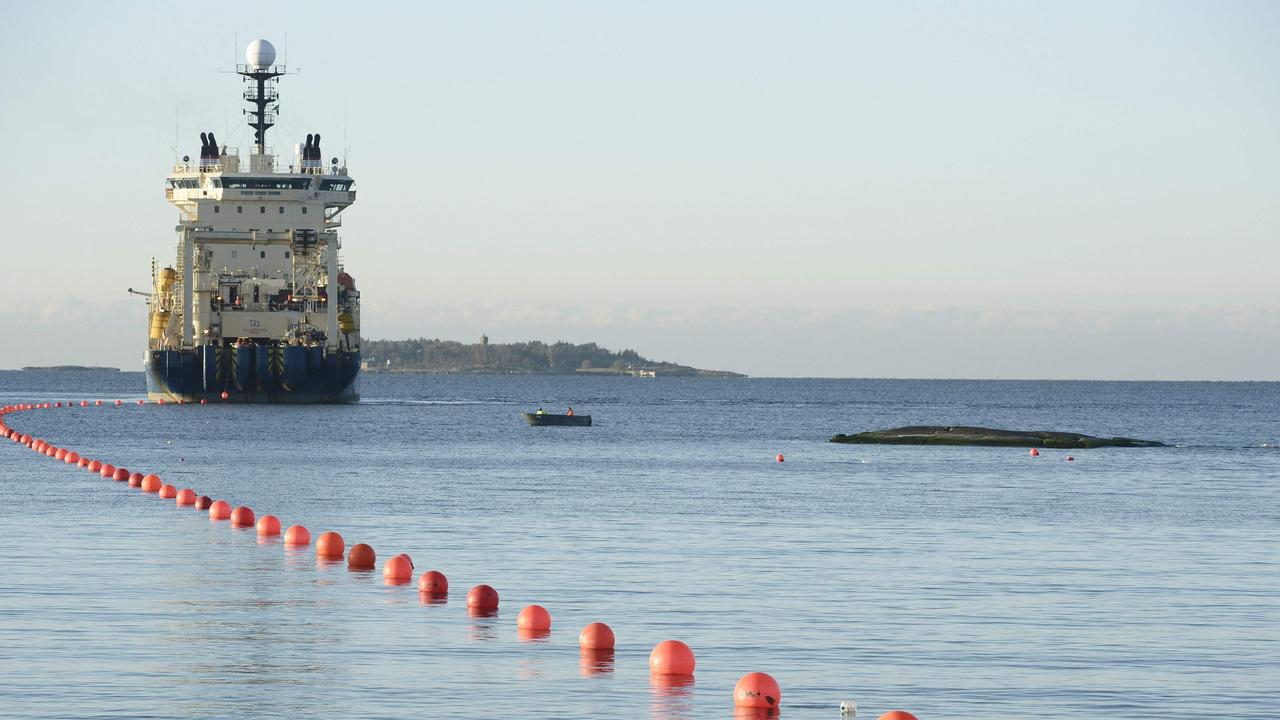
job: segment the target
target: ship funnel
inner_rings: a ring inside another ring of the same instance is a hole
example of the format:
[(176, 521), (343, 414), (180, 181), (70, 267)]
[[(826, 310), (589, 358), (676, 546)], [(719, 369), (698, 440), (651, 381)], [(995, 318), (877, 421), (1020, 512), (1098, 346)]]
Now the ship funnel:
[(319, 145), (320, 141), (320, 134), (309, 134), (306, 137), (306, 142), (301, 151), (301, 160), (300, 165), (304, 170), (318, 168), (322, 157)]

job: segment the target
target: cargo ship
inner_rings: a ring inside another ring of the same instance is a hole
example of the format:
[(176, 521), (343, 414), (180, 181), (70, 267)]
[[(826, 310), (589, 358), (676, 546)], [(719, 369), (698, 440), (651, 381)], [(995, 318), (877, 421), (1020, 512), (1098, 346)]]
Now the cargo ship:
[(235, 66), (242, 80), (254, 142), (246, 158), (217, 140), (213, 132), (201, 132), (199, 159), (184, 154), (167, 180), (166, 197), (178, 210), (176, 263), (163, 267), (152, 261), (152, 291), (146, 294), (149, 313), (149, 338), (145, 362), (148, 396), (153, 401), (222, 401), (260, 403), (342, 403), (359, 401), (360, 343), (360, 293), (339, 259), (341, 213), (355, 201), (354, 182), (337, 156), (325, 163), (319, 132), (309, 133), (288, 157), (278, 158), (266, 143), (266, 131), (274, 125), (279, 105), (277, 80), (288, 72), (269, 41), (258, 39), (248, 45), (245, 64)]

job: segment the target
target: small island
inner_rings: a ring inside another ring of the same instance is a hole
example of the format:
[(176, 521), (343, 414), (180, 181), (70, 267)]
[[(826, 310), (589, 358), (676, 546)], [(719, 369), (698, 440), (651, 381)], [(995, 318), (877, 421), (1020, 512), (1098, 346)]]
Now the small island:
[(490, 343), (487, 336), (482, 336), (479, 343), (466, 344), (455, 341), (425, 338), (402, 340), (365, 340), (361, 347), (366, 372), (417, 373), (502, 374), (623, 375), (641, 377), (669, 376), (725, 378), (745, 376), (736, 372), (700, 369), (675, 363), (651, 360), (630, 349), (615, 353), (594, 343), (576, 344), (561, 341), (550, 344), (539, 341), (512, 343)]
[(910, 426), (890, 429), (864, 432), (850, 435), (838, 433), (829, 440), (835, 443), (961, 446), (1036, 447), (1063, 449), (1085, 449), (1107, 447), (1166, 447), (1163, 443), (1124, 437), (1102, 438), (1078, 433), (1043, 431), (1015, 431), (975, 427), (953, 426)]
[(21, 369), (24, 371), (41, 371), (64, 372), (77, 372), (90, 371), (99, 372), (103, 371), (110, 372), (121, 372), (120, 368), (101, 366), (61, 365), (56, 366), (26, 366)]

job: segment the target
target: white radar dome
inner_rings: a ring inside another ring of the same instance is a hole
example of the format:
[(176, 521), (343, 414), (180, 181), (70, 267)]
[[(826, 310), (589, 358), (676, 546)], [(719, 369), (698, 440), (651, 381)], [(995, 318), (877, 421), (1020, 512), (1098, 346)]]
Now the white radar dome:
[(268, 41), (264, 39), (255, 39), (246, 47), (246, 62), (252, 67), (258, 69), (264, 69), (270, 67), (274, 62), (276, 58), (276, 52), (274, 46)]

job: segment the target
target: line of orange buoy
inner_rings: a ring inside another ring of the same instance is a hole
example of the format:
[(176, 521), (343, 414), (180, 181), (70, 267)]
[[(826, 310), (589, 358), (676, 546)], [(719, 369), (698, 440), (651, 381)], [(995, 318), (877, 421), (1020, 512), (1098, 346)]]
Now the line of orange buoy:
[[(198, 511), (207, 511), (211, 522), (228, 521), (234, 528), (255, 528), (259, 537), (281, 536), (281, 521), (270, 513), (259, 517), (247, 506), (233, 507), (227, 500), (214, 500), (189, 488), (178, 489), (155, 474), (144, 474), (91, 459), (13, 429), (5, 423), (5, 416), (14, 412), (63, 407), (62, 402), (10, 405), (0, 408), (0, 439), (8, 439), (40, 453), (116, 481), (128, 481), (129, 486), (173, 500), (178, 507), (194, 506)], [(691, 681), (697, 664), (693, 651), (685, 642), (670, 639), (659, 642), (649, 654), (651, 681), (657, 684), (682, 684)], [(750, 711), (775, 711), (780, 707), (781, 691), (778, 682), (765, 672), (750, 672), (740, 678), (733, 689), (734, 706)], [(326, 531), (317, 538), (314, 549), (318, 560), (339, 561), (345, 557), (350, 570), (367, 571), (376, 569), (376, 553), (370, 545), (361, 542), (347, 549), (343, 537), (335, 531)], [(594, 622), (584, 627), (578, 636), (584, 667), (602, 657), (611, 661), (617, 637), (606, 623)], [(534, 639), (549, 636), (553, 622), (547, 608), (533, 603), (521, 609), (516, 622), (519, 639)], [(488, 584), (477, 584), (468, 591), (466, 602), (468, 613), (478, 618), (496, 615), (500, 600), (498, 591)], [(382, 573), (386, 584), (400, 585), (412, 583), (414, 564), (406, 552), (385, 560)], [(439, 570), (427, 570), (419, 578), (418, 591), (431, 599), (448, 597), (448, 579)], [(302, 547), (311, 543), (310, 532), (303, 525), (292, 525), (282, 534), (285, 546)], [(879, 720), (918, 720), (913, 714), (899, 709), (882, 714)], [(81, 408), (90, 406), (87, 400), (79, 402)], [(775, 461), (784, 462), (784, 455), (778, 454)], [(124, 401), (115, 400), (113, 407), (120, 407)], [(93, 403), (94, 407), (104, 405), (100, 399)], [(1032, 456), (1040, 454), (1033, 447)], [(229, 399), (225, 391), (221, 399)]]

